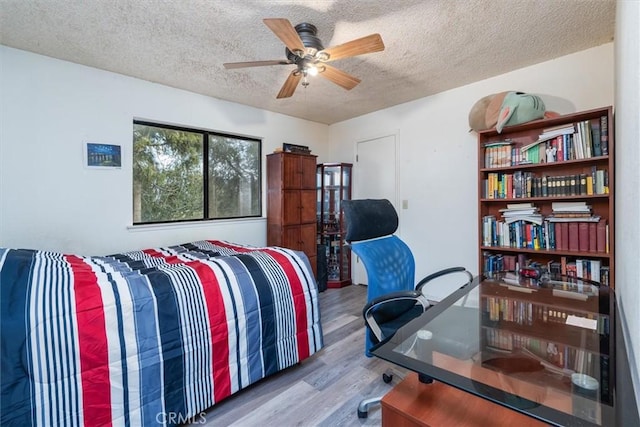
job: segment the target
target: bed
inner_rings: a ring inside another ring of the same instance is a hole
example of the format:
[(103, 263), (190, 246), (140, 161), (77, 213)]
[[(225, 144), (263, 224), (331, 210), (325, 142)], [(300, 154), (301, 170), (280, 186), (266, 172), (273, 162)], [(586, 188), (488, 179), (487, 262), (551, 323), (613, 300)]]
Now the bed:
[(79, 425), (92, 426), (115, 425), (177, 425), (202, 417), (203, 411), (236, 392), (268, 376), (299, 363), (321, 349), (323, 342), (316, 284), (307, 258), (303, 253), (276, 247), (256, 248), (223, 241), (208, 240), (104, 256), (83, 256), (36, 250), (0, 248), (1, 417), (0, 425)]

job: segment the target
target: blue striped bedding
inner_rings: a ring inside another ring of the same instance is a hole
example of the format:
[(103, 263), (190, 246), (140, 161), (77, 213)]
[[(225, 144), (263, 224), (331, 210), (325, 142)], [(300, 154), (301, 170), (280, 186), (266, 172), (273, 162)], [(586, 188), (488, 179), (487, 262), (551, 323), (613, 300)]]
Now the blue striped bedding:
[(34, 250), (0, 248), (1, 426), (47, 426), (174, 425), (200, 417), (204, 410), (232, 394), (259, 380), (302, 361), (322, 348), (323, 342), (316, 284), (307, 258), (302, 253), (282, 248), (255, 248), (222, 241), (199, 241), (170, 247), (156, 248), (99, 257), (89, 257)]

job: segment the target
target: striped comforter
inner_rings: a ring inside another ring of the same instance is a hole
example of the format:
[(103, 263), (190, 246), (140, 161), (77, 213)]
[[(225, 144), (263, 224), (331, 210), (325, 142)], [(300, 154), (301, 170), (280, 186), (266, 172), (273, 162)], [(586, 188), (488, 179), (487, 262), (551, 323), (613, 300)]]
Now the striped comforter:
[(318, 351), (323, 346), (316, 285), (307, 259), (302, 253), (280, 248), (254, 248), (217, 241), (199, 241), (172, 247), (143, 250), (102, 257), (88, 257), (33, 250), (0, 249), (1, 416), (0, 425), (67, 425), (72, 426), (145, 425), (172, 425), (202, 419), (202, 412), (226, 397), (269, 375), (296, 364)]

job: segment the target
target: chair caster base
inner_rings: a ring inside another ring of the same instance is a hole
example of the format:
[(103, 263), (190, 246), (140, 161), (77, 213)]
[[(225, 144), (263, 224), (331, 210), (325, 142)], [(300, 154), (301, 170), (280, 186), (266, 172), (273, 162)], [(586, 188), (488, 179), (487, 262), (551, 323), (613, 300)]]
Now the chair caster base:
[(367, 418), (368, 414), (368, 410), (370, 406), (380, 404), (381, 400), (382, 400), (382, 396), (378, 396), (380, 397), (371, 398), (362, 400), (359, 404), (358, 407), (357, 411), (358, 417), (362, 419)]
[(382, 376), (384, 383), (390, 383), (393, 379), (393, 375), (391, 374), (383, 373)]

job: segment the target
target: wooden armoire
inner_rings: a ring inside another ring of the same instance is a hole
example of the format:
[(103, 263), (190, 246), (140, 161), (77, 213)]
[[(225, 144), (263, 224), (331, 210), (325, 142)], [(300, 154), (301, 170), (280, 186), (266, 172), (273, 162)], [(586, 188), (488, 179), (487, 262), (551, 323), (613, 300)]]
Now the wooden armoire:
[(278, 246), (303, 251), (309, 259), (314, 275), (316, 274), (317, 256), (316, 231), (317, 227), (316, 186), (316, 155), (282, 152), (267, 155), (267, 245)]

